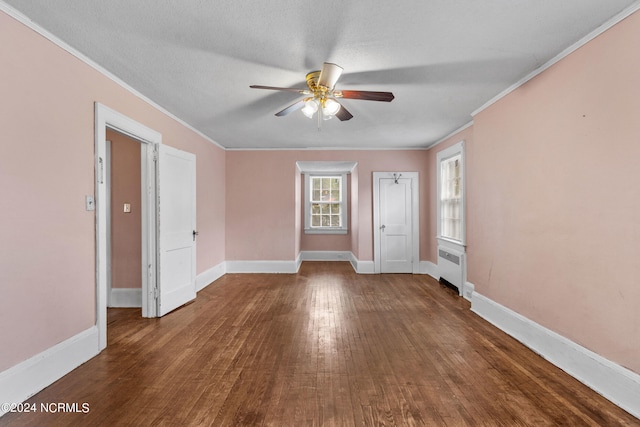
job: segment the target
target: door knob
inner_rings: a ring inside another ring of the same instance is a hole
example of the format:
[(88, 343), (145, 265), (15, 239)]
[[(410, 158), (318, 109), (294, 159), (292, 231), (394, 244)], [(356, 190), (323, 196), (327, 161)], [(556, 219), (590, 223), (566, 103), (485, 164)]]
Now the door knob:
[(384, 231), (386, 227), (387, 226), (383, 225), (379, 228), (383, 231)]
[(194, 230), (193, 231), (193, 240), (195, 241), (197, 235), (199, 234), (198, 231)]

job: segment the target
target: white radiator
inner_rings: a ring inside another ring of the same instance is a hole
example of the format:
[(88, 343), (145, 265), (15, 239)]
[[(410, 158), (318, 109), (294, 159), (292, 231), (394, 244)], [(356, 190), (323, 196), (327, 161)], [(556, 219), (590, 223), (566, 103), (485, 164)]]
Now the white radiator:
[(464, 253), (442, 246), (438, 246), (438, 269), (440, 278), (455, 286), (460, 294), (463, 290), (464, 278)]

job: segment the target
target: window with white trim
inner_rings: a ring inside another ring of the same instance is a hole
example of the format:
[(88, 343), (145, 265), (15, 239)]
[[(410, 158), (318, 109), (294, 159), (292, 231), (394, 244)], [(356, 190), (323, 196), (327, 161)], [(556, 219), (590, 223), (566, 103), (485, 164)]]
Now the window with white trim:
[(305, 174), (305, 233), (310, 234), (346, 234), (348, 229), (347, 224), (347, 185), (346, 174), (333, 174), (329, 175), (311, 174)]
[(444, 239), (450, 240), (465, 245), (465, 236), (464, 159), (464, 142), (462, 141), (453, 146), (438, 153), (437, 155), (438, 169), (437, 173), (438, 183), (438, 237)]

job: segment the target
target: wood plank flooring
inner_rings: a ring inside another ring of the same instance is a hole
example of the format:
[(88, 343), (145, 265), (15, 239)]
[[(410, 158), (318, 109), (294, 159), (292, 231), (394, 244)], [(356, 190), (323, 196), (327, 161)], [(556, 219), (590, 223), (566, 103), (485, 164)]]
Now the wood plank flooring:
[(27, 401), (36, 404), (55, 402), (89, 404), (89, 413), (8, 414), (0, 419), (0, 425), (37, 426), (77, 425), (106, 426), (244, 425), (253, 426), (526, 426), (591, 425), (595, 426), (640, 425), (639, 421), (470, 312), (469, 303), (427, 276), (401, 275), (356, 275), (347, 262), (305, 262), (298, 274), (228, 274), (200, 292), (196, 301), (160, 319), (141, 319), (139, 309), (110, 309), (108, 315), (108, 349)]

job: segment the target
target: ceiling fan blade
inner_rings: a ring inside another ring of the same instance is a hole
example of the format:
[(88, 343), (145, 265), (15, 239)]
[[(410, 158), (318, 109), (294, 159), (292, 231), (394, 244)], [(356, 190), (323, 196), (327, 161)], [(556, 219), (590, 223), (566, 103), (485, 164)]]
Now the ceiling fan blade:
[(318, 79), (318, 85), (328, 88), (329, 90), (333, 89), (337, 81), (343, 72), (343, 68), (335, 64), (325, 62), (321, 71), (320, 75)]
[(276, 116), (280, 117), (288, 115), (288, 114), (301, 108), (304, 106), (304, 99), (303, 99), (289, 106), (275, 114)]
[(343, 98), (352, 99), (368, 100), (377, 101), (391, 102), (394, 98), (393, 93), (389, 92), (364, 91), (352, 90), (342, 90), (340, 92)]
[(340, 121), (345, 121), (349, 120), (354, 117), (353, 116), (341, 103), (341, 107), (339, 110), (335, 115)]
[(300, 93), (304, 94), (308, 94), (308, 89), (294, 88), (272, 87), (274, 86), (253, 85), (251, 85), (250, 88), (260, 89), (264, 89), (280, 91), (286, 91)]

